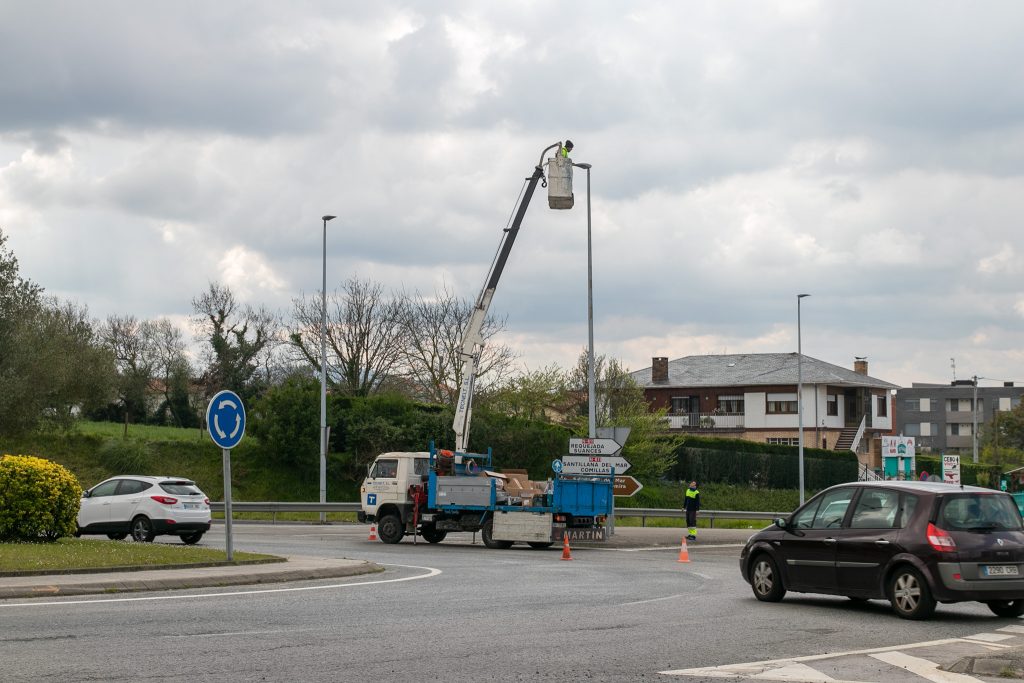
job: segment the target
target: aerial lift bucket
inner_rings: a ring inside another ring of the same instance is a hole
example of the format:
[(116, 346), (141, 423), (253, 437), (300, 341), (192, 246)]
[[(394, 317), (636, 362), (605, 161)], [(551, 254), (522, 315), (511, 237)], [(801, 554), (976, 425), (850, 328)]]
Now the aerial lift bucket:
[(571, 209), (574, 204), (574, 198), (572, 186), (572, 159), (559, 153), (555, 157), (549, 158), (547, 175), (548, 185), (548, 201), (550, 209)]

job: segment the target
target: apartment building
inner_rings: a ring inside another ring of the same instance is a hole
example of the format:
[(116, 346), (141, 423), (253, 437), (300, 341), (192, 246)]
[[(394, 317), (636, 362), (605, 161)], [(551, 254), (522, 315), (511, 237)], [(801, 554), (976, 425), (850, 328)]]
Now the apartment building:
[(975, 386), (974, 380), (958, 380), (948, 385), (938, 384), (913, 383), (911, 387), (897, 390), (895, 432), (900, 435), (915, 437), (918, 452), (973, 454), (976, 424), (979, 435), (985, 425), (991, 421), (996, 411), (1007, 411), (1016, 407), (1024, 394), (1024, 387), (1017, 387), (1010, 381), (999, 387)]

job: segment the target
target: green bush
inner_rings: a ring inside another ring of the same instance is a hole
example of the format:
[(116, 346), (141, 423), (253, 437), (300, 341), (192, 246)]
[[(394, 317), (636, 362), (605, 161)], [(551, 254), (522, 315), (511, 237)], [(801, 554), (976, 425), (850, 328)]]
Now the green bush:
[(82, 490), (76, 478), (64, 467), (53, 462), (32, 456), (5, 455), (0, 458), (0, 541), (20, 540), (25, 541), (44, 539), (52, 541), (60, 537), (73, 535), (76, 530), (76, 520)]

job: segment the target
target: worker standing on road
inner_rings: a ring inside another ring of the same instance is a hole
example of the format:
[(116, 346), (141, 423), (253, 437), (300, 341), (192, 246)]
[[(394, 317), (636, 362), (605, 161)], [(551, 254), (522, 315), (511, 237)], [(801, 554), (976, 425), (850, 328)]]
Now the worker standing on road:
[(697, 529), (697, 515), (700, 508), (700, 494), (696, 481), (691, 481), (689, 487), (685, 492), (684, 503), (683, 508), (686, 514), (686, 522), (688, 529), (687, 540), (695, 540)]

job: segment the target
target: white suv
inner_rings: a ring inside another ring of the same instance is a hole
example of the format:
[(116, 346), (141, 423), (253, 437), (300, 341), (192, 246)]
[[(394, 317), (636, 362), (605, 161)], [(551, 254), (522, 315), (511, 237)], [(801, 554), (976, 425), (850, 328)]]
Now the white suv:
[(122, 540), (129, 534), (138, 542), (150, 542), (158, 535), (178, 535), (186, 545), (196, 544), (210, 527), (211, 515), (209, 500), (193, 481), (179, 477), (126, 475), (110, 478), (83, 492), (77, 520), (77, 535), (90, 534), (105, 534), (112, 540)]

